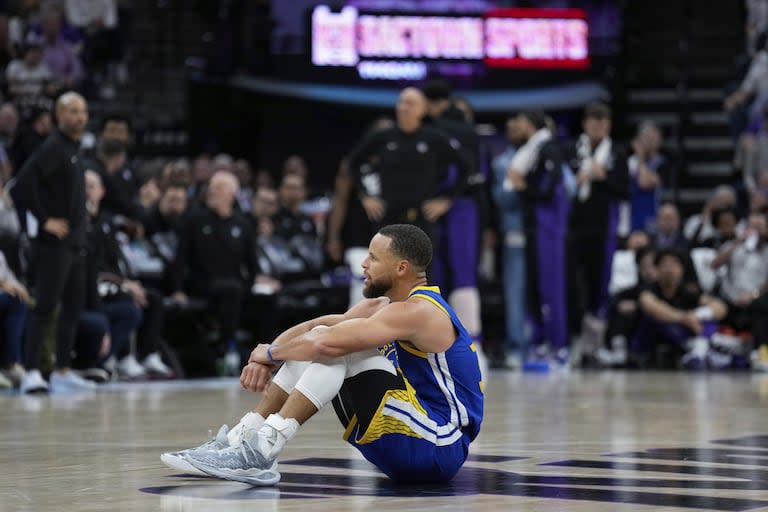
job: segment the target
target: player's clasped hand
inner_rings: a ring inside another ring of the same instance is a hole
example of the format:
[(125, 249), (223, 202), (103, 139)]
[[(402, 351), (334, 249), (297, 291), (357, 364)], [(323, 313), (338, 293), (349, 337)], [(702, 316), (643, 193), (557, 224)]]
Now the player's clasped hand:
[(252, 362), (250, 362), (243, 368), (240, 379), (241, 385), (244, 389), (256, 392), (265, 392), (267, 389), (271, 380), (272, 372), (272, 367), (263, 364)]
[(257, 363), (268, 366), (273, 366), (273, 362), (269, 358), (267, 351), (271, 345), (262, 343), (256, 346), (251, 353), (248, 360), (249, 363)]

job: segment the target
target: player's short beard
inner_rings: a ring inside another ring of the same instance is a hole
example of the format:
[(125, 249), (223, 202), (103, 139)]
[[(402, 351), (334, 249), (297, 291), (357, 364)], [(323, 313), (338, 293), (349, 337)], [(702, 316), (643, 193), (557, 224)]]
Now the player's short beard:
[(383, 296), (391, 289), (392, 285), (391, 279), (387, 278), (385, 279), (383, 278), (377, 282), (375, 282), (372, 280), (364, 287), (363, 292), (363, 296), (366, 298), (375, 298)]

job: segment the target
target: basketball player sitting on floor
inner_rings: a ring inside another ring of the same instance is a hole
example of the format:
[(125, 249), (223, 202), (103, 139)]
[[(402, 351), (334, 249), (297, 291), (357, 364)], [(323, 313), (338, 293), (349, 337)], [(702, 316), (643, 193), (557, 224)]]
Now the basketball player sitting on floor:
[[(280, 480), (276, 460), (286, 443), (295, 436), (300, 426), (331, 401), (345, 429), (344, 438), (391, 479), (401, 482), (436, 482), (451, 480), (467, 458), (469, 444), (479, 432), (483, 411), (483, 391), (476, 349), (466, 331), (437, 288), (426, 286), (426, 269), (433, 255), (429, 237), (416, 226), (399, 224), (383, 227), (373, 238), (363, 265), (365, 276), (364, 293), (369, 300), (361, 302), (345, 314), (325, 316), (298, 325), (284, 332), (270, 345), (257, 345), (241, 375), (242, 387), (264, 393), (255, 411), (246, 414), (231, 432), (224, 425), (215, 439), (195, 449), (162, 454), (161, 460), (172, 468), (258, 485), (274, 485)], [(272, 370), (283, 360), (283, 365), (269, 384)], [(396, 363), (384, 356), (396, 356)]]

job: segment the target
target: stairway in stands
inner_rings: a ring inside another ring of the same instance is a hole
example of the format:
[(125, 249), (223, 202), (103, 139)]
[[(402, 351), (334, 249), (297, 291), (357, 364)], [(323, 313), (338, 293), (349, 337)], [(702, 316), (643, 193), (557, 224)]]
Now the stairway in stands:
[(674, 156), (678, 173), (665, 198), (675, 200), (685, 215), (697, 212), (714, 186), (735, 181), (731, 162), (734, 146), (728, 131), (727, 117), (722, 108), (725, 85), (734, 78), (734, 63), (744, 46), (744, 14), (742, 2), (724, 2), (716, 0), (628, 0), (625, 5), (623, 62), (622, 77), (626, 120), (631, 128), (647, 118), (662, 126), (665, 136), (664, 150)]
[(116, 96), (110, 99), (92, 98), (88, 105), (95, 125), (107, 114), (117, 112), (127, 115), (132, 119), (137, 137), (135, 151), (142, 157), (186, 153), (186, 146), (189, 138), (185, 128), (186, 96), (185, 66), (187, 55), (200, 55), (209, 25), (198, 10), (189, 8), (188, 3), (171, 0), (133, 0), (132, 5), (132, 23), (128, 42), (128, 81), (124, 84), (116, 84)]

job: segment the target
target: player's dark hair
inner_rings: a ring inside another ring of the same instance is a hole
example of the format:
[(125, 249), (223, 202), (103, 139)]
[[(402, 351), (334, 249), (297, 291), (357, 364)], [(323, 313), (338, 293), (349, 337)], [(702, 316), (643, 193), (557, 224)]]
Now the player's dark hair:
[(394, 224), (383, 227), (378, 233), (391, 239), (390, 251), (398, 257), (409, 261), (416, 269), (419, 272), (425, 271), (432, 258), (432, 245), (431, 241), (425, 232), (416, 226), (408, 224)]

